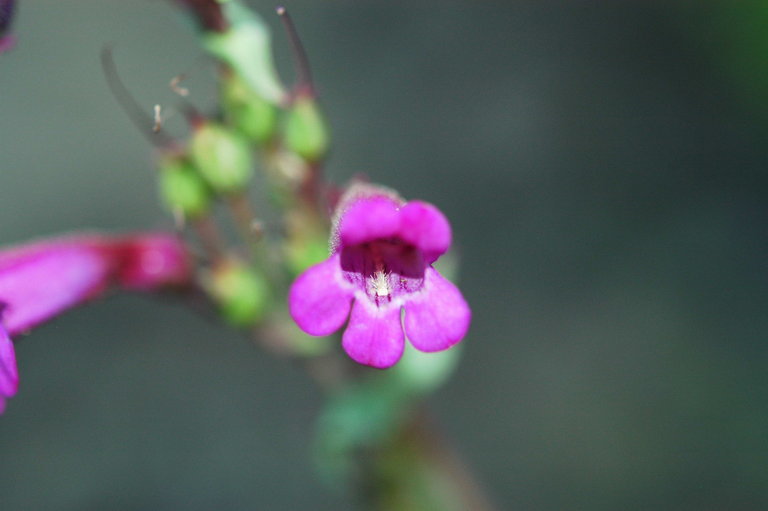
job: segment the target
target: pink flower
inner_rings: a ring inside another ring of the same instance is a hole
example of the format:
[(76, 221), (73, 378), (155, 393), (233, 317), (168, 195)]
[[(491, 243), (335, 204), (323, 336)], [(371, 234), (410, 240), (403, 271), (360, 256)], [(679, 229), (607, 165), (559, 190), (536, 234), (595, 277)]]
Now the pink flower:
[[(341, 203), (332, 242), (332, 253), (329, 259), (306, 270), (292, 285), (289, 295), (289, 311), (300, 328), (310, 335), (329, 335), (343, 326), (349, 315), (349, 322), (342, 338), (342, 345), (351, 358), (360, 363), (378, 368), (387, 368), (398, 362), (404, 350), (405, 333), (414, 347), (427, 353), (447, 349), (461, 340), (468, 330), (471, 312), (460, 291), (430, 265), (451, 246), (451, 228), (445, 216), (433, 205), (418, 201), (404, 203), (395, 196), (377, 188), (358, 190)], [(400, 314), (404, 307), (404, 323)]]
[(184, 246), (178, 239), (167, 235), (154, 233), (115, 238), (92, 235), (79, 235), (21, 245), (0, 251), (0, 414), (4, 408), (6, 398), (14, 396), (19, 382), (13, 345), (10, 338), (54, 317), (67, 309), (97, 296), (112, 285), (129, 289), (154, 290), (187, 283), (192, 277)]

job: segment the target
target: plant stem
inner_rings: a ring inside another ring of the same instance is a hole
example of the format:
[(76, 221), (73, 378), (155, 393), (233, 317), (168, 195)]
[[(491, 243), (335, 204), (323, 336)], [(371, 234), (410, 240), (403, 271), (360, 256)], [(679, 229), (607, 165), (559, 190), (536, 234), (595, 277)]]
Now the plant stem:
[(435, 422), (423, 409), (418, 409), (390, 440), (382, 443), (376, 451), (372, 475), (374, 479), (369, 483), (372, 490), (372, 509), (379, 511), (414, 511), (424, 509), (438, 509), (442, 511), (495, 511), (494, 507), (455, 449), (439, 431)]
[(231, 212), (244, 243), (245, 243), (252, 249), (262, 236), (256, 216), (252, 206), (248, 198), (244, 192), (241, 192), (227, 196), (227, 204)]
[(222, 259), (224, 254), (221, 240), (219, 235), (217, 226), (210, 216), (204, 216), (191, 221), (192, 225), (209, 262), (212, 264)]

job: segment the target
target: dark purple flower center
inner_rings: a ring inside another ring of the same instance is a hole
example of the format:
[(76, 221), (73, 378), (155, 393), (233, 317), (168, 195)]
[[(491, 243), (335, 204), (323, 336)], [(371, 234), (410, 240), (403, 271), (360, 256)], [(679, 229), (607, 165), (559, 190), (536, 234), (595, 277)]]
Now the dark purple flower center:
[(423, 285), (426, 266), (422, 253), (419, 249), (397, 238), (393, 238), (344, 247), (340, 255), (341, 268), (346, 279), (364, 292), (369, 299), (378, 306), (388, 304), (397, 299), (421, 289)]

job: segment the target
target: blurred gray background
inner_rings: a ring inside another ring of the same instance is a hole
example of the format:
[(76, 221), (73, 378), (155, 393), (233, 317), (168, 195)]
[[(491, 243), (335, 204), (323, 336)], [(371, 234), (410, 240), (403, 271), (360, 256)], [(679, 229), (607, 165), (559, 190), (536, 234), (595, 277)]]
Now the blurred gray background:
[[(340, 184), (358, 172), (440, 206), (453, 222), (463, 290), (474, 310), (474, 322), (458, 374), (429, 402), (444, 429), (502, 510), (756, 510), (768, 508), (768, 239), (768, 144), (766, 8), (756, 3), (540, 2), (305, 2), (287, 2), (306, 44), (336, 141), (327, 173)], [(353, 509), (345, 495), (329, 493), (314, 475), (309, 459), (312, 425), (320, 406), (320, 394), (300, 371), (253, 348), (227, 329), (210, 324), (177, 304), (143, 296), (121, 295), (81, 308), (41, 328), (17, 344), (22, 388), (0, 421), (0, 510), (156, 510)], [(170, 77), (187, 71), (195, 102), (204, 107), (214, 102), (212, 67), (202, 60), (192, 30), (168, 1), (21, 0), (15, 25), (17, 50), (0, 57), (0, 242), (7, 243), (86, 227), (118, 232), (171, 226), (156, 200), (151, 150), (110, 97), (97, 60), (101, 47), (112, 41), (122, 77), (144, 105), (171, 104)], [(276, 51), (286, 78), (291, 72), (285, 37), (276, 29)], [(272, 3), (250, 2), (278, 29)]]

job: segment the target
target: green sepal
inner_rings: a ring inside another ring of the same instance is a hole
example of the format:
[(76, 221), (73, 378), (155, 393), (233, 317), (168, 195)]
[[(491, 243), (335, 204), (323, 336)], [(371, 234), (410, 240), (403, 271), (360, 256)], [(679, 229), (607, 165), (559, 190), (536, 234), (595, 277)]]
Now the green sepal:
[(209, 291), (213, 299), (219, 306), (221, 313), (228, 322), (237, 327), (247, 327), (256, 324), (265, 316), (270, 304), (270, 289), (266, 278), (261, 272), (238, 261), (229, 260), (214, 269), (210, 278)]
[(277, 125), (277, 107), (258, 94), (254, 93), (242, 79), (235, 73), (231, 73), (223, 79), (222, 90), (222, 103), (227, 120), (247, 138), (257, 144), (264, 144), (274, 136)]
[(171, 212), (180, 213), (185, 217), (192, 218), (202, 215), (208, 212), (211, 202), (211, 191), (206, 183), (188, 160), (182, 157), (171, 157), (161, 161), (159, 165), (159, 189), (162, 200)]
[(269, 28), (260, 17), (236, 1), (228, 1), (223, 6), (225, 15), (231, 26), (225, 33), (207, 32), (202, 36), (202, 45), (207, 51), (233, 68), (248, 84), (254, 91), (266, 100), (276, 105), (281, 104), (287, 96), (274, 67)]
[(322, 160), (327, 153), (330, 143), (330, 137), (328, 127), (316, 101), (310, 95), (298, 96), (289, 109), (285, 129), (285, 143), (288, 148), (309, 162), (316, 162)]
[(189, 146), (191, 159), (202, 176), (216, 192), (225, 194), (243, 190), (248, 185), (253, 173), (253, 163), (250, 147), (246, 140), (239, 134), (221, 125), (211, 122), (206, 122), (194, 129)]

